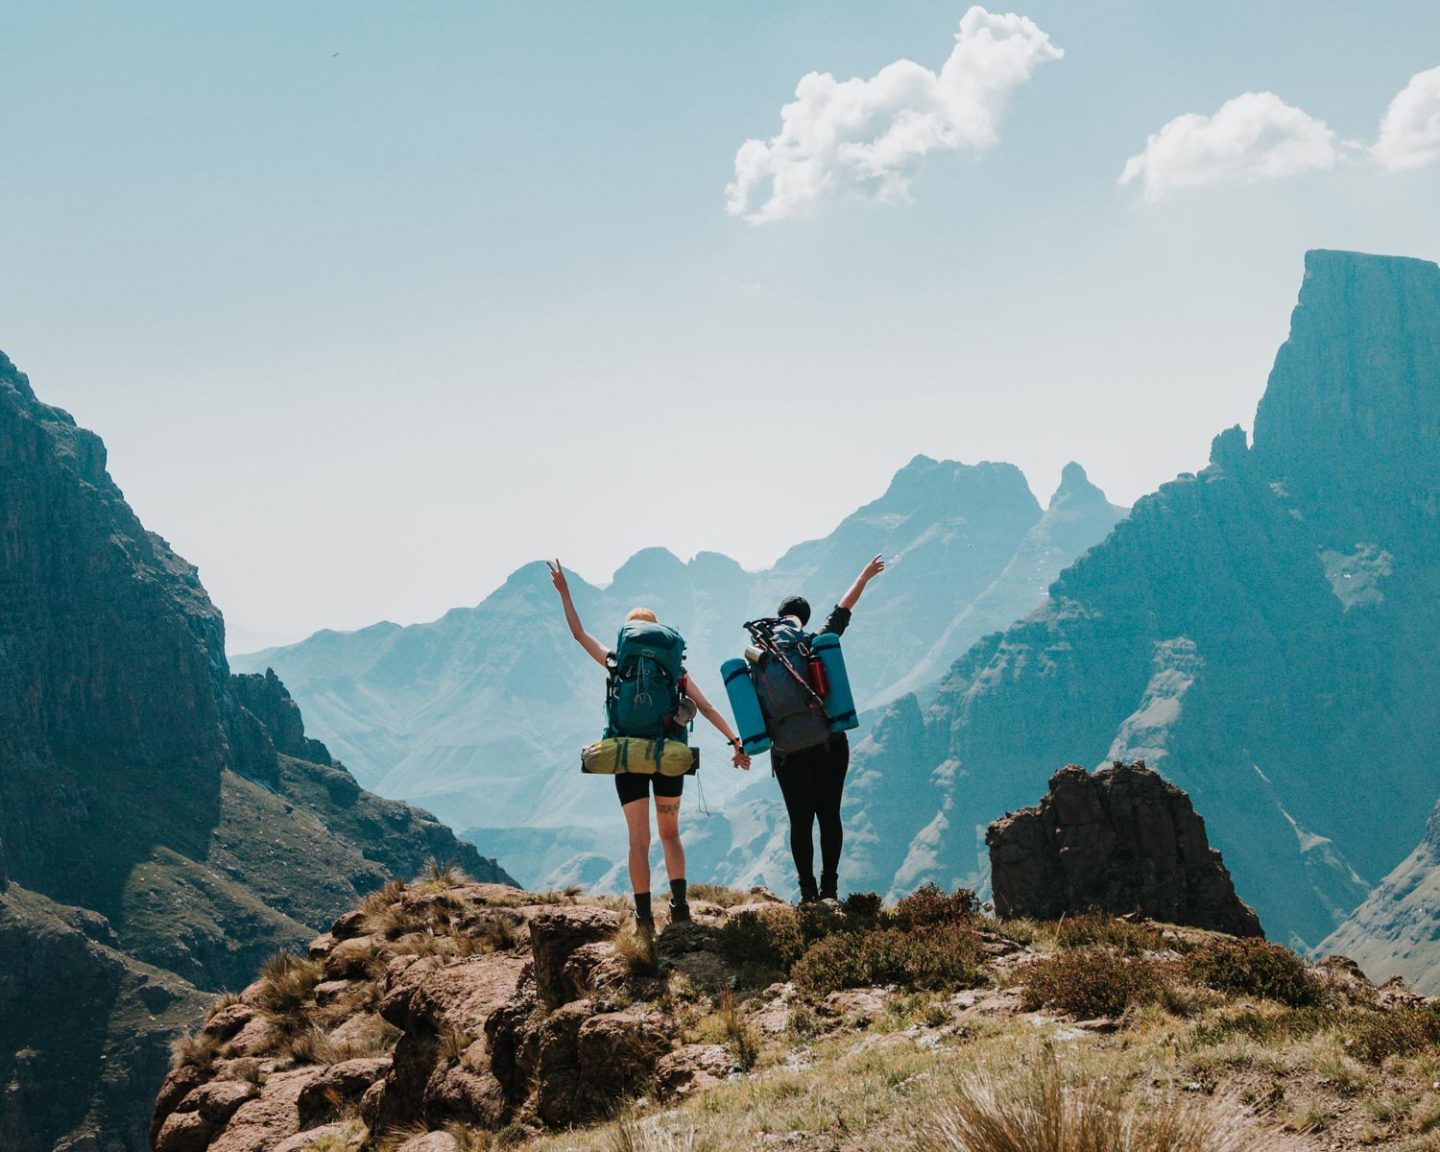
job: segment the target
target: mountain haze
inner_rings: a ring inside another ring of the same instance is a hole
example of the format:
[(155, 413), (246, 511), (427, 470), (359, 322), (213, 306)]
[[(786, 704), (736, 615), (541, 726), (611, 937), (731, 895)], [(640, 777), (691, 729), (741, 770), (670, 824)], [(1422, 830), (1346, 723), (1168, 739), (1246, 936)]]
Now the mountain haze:
[[(577, 752), (603, 728), (603, 674), (571, 640), (543, 562), (521, 567), (478, 606), (453, 610), (435, 622), (403, 628), (386, 622), (352, 633), (321, 632), (299, 644), (234, 658), (236, 668), (277, 671), (299, 700), (313, 728), (344, 758), (367, 788), (423, 804), (505, 858), (507, 866), (531, 884), (577, 877), (596, 884), (624, 851), (609, 781), (580, 778)], [(884, 551), (892, 567), (871, 585), (844, 642), (858, 700), (868, 706), (935, 678), (977, 638), (1031, 610), (1064, 564), (1106, 535), (1123, 514), (1071, 463), (1048, 510), (1042, 510), (1019, 470), (1005, 463), (964, 464), (918, 456), (897, 473), (885, 494), (848, 517), (829, 535), (794, 546), (769, 569), (751, 573), (719, 553), (702, 552), (687, 563), (658, 546), (636, 553), (602, 589), (570, 574), (575, 603), (588, 630), (607, 640), (632, 606), (647, 605), (685, 634), (688, 666), (713, 702), (724, 702), (718, 667), (747, 643), (742, 621), (773, 612), (783, 596), (798, 591), (810, 597), (818, 623), (872, 554)], [(694, 734), (704, 753), (700, 782), (713, 809), (723, 808), (747, 782), (730, 767), (719, 738), (701, 721)]]

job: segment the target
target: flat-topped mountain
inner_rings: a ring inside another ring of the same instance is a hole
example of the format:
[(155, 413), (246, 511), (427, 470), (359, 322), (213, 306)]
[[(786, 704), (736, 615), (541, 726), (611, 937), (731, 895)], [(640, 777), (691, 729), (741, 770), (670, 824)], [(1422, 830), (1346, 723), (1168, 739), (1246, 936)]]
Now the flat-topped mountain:
[(1434, 656), (1440, 641), (1440, 272), (1431, 262), (1322, 251), (1309, 253), (1299, 301), (1258, 410), (1253, 446), (1237, 426), (1216, 436), (1209, 465), (1141, 500), (1112, 534), (1062, 573), (1035, 614), (974, 646), (946, 677), (933, 701), (897, 700), (856, 755), (848, 801), (851, 884), (904, 891), (925, 880), (980, 884), (986, 875), (976, 830), (1035, 793), (1052, 763), (1143, 758), (1187, 791), (1204, 811), (1236, 881), (1274, 937), (1312, 946), (1325, 938), (1420, 841), (1440, 787), (1440, 686)]
[[(556, 882), (563, 875), (593, 883), (623, 854), (623, 831), (613, 818), (608, 782), (579, 778), (577, 749), (600, 735), (604, 676), (571, 640), (543, 563), (524, 565), (480, 604), (410, 628), (381, 623), (354, 633), (321, 632), (297, 645), (234, 658), (237, 669), (277, 670), (303, 707), (313, 729), (354, 769), (360, 782), (388, 796), (419, 802), (473, 835), (527, 883)], [(963, 464), (918, 456), (897, 473), (885, 494), (848, 517), (828, 536), (796, 545), (768, 570), (750, 573), (722, 554), (702, 552), (687, 563), (660, 547), (637, 552), (602, 589), (570, 576), (576, 604), (589, 631), (607, 639), (633, 606), (649, 606), (686, 636), (689, 668), (713, 701), (724, 700), (718, 667), (747, 643), (742, 621), (773, 612), (783, 596), (797, 591), (810, 597), (819, 621), (871, 555), (884, 551), (892, 568), (871, 585), (844, 643), (858, 698), (868, 706), (935, 679), (975, 640), (1032, 610), (1063, 566), (1106, 535), (1123, 514), (1072, 463), (1048, 509), (1042, 510), (1018, 469), (1005, 463)], [(746, 781), (731, 769), (720, 742), (702, 721), (693, 734), (704, 753), (701, 781), (712, 809), (723, 806)]]
[(232, 676), (223, 654), (223, 622), (191, 566), (142, 526), (107, 473), (104, 444), (65, 413), (38, 401), (25, 376), (0, 355), (0, 956), (0, 1145), (15, 1152), (70, 1147), (103, 1133), (107, 1149), (146, 1149), (149, 1104), (166, 1069), (168, 1040), (194, 1021), (206, 991), (244, 984), (264, 957), (303, 940), (362, 895), (397, 875), (414, 876), (434, 857), (454, 859), (476, 875), (508, 883), (508, 876), (424, 812), (365, 793), (320, 742), (306, 738), (298, 709), (276, 677)]

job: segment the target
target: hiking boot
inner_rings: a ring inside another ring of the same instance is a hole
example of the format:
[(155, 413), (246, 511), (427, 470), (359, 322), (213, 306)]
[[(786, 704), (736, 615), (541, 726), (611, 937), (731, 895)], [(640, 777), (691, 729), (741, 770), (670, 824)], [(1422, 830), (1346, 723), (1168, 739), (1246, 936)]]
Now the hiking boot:
[(812, 876), (801, 876), (798, 881), (800, 896), (798, 903), (802, 905), (814, 903), (820, 898), (816, 883)]
[(686, 900), (678, 902), (671, 900), (669, 906), (671, 924), (692, 922), (692, 917), (690, 906)]
[(823, 877), (818, 892), (819, 899), (829, 901), (838, 901), (838, 877)]

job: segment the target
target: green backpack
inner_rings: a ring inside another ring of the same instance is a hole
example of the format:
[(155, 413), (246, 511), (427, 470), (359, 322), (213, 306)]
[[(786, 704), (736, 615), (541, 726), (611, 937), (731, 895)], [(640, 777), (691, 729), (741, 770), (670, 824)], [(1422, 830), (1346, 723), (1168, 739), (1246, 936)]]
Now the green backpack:
[(620, 629), (615, 649), (608, 663), (609, 673), (606, 704), (607, 737), (655, 738), (665, 735), (666, 721), (676, 713), (681, 701), (680, 683), (683, 676), (684, 640), (674, 628), (642, 620), (627, 621)]

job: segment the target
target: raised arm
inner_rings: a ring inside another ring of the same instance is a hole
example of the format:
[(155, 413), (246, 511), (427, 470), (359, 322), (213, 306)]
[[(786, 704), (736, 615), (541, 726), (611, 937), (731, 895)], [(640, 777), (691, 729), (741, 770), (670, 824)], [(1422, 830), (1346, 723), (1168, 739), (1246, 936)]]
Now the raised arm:
[(853, 609), (863, 593), (867, 584), (872, 578), (885, 570), (886, 564), (883, 555), (877, 554), (865, 567), (837, 605), (848, 612)]
[(708, 700), (695, 684), (692, 676), (686, 675), (686, 693), (695, 703), (699, 711), (715, 727), (721, 732), (733, 750), (732, 762), (736, 767), (748, 770), (752, 760), (744, 751), (736, 734), (722, 715)]
[(566, 578), (558, 558), (553, 564), (546, 562), (553, 583), (561, 598), (567, 622), (573, 637), (592, 658), (603, 667), (607, 665), (608, 651), (596, 638), (585, 632), (573, 603)]

